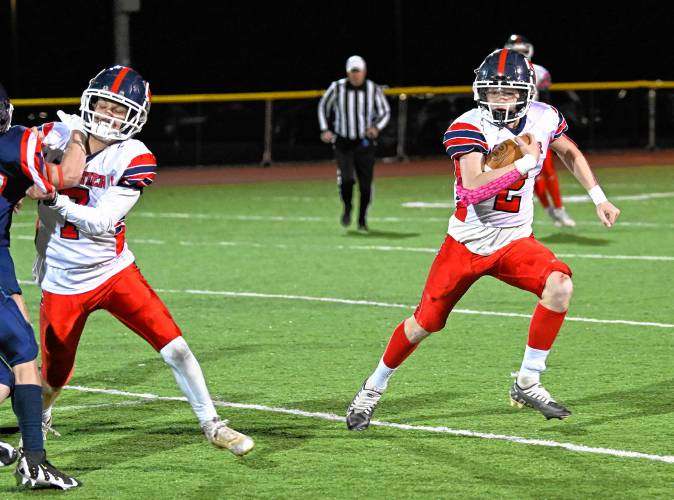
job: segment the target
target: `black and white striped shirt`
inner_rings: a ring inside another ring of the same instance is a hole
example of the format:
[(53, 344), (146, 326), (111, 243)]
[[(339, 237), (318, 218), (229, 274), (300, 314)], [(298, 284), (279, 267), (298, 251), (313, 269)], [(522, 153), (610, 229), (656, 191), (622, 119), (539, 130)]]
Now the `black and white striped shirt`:
[[(390, 118), (390, 107), (380, 86), (367, 79), (361, 87), (355, 88), (349, 83), (347, 77), (332, 83), (321, 99), (318, 106), (318, 118), (321, 131), (330, 130), (341, 137), (353, 140), (361, 139), (366, 137), (366, 130), (371, 127), (381, 130), (386, 126)], [(330, 124), (328, 120), (334, 113), (334, 122)]]

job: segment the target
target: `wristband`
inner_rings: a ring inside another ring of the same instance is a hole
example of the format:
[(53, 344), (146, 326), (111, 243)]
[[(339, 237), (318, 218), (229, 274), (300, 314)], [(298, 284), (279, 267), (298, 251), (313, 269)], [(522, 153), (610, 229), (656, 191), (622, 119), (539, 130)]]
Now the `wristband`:
[(597, 184), (587, 192), (596, 206), (608, 200), (600, 186)]
[(526, 154), (521, 158), (517, 160), (513, 163), (518, 171), (524, 176), (528, 171), (532, 169), (537, 165), (537, 161), (532, 154)]
[(43, 205), (51, 207), (55, 205), (58, 198), (58, 192), (54, 191), (53, 190), (54, 196), (52, 199), (46, 200), (48, 199), (42, 200)]

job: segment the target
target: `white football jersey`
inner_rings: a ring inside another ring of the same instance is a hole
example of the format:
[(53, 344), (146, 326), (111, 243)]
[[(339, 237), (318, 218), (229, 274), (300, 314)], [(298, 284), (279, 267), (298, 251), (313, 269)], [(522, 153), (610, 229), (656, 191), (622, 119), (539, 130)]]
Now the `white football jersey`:
[[(132, 263), (134, 258), (125, 241), (125, 216), (139, 198), (142, 188), (151, 184), (155, 176), (156, 160), (147, 147), (139, 140), (131, 139), (113, 144), (96, 154), (89, 156), (79, 186), (60, 191), (56, 206), (50, 207), (40, 204), (38, 208), (39, 222), (36, 240), (37, 256), (34, 268), (34, 277), (43, 289), (53, 293), (66, 294), (82, 293), (93, 289)], [(59, 141), (55, 138), (49, 142), (50, 131), (45, 140), (53, 148)], [(69, 137), (69, 133), (56, 130), (57, 135)], [(67, 139), (60, 144), (65, 149)]]
[(551, 74), (547, 69), (542, 66), (533, 63), (536, 79), (536, 86), (537, 90), (546, 90), (551, 84)]
[[(561, 136), (568, 127), (564, 118), (556, 109), (546, 103), (532, 102), (528, 111), (516, 129), (500, 128), (485, 120), (480, 110), (476, 108), (465, 113), (454, 121), (445, 134), (444, 143), (447, 153), (454, 160), (455, 174), (455, 189), (456, 211), (450, 220), (449, 234), (460, 239), (491, 239), (492, 243), (485, 248), (476, 243), (471, 250), (481, 254), (489, 254), (509, 242), (510, 237), (501, 238), (496, 236), (496, 232), (485, 228), (518, 228), (505, 234), (515, 234), (519, 237), (530, 235), (533, 218), (533, 199), (535, 178), (539, 173), (551, 142)], [(495, 196), (476, 204), (465, 206), (459, 199), (456, 192), (456, 187), (461, 181), (459, 158), (465, 154), (476, 151), (486, 155), (497, 145), (515, 135), (521, 135), (527, 133), (533, 134), (541, 149), (538, 165), (528, 173), (527, 177), (518, 180)]]

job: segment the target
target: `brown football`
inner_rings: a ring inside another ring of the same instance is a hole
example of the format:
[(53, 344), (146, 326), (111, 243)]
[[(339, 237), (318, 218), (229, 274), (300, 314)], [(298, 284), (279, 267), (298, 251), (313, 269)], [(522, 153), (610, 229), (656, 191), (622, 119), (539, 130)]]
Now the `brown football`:
[[(497, 169), (508, 165), (521, 158), (523, 155), (515, 140), (511, 138), (495, 146), (490, 153), (487, 154), (485, 158), (485, 165), (492, 169)], [(519, 136), (525, 143), (530, 144), (531, 142), (531, 137), (528, 133), (523, 135)]]

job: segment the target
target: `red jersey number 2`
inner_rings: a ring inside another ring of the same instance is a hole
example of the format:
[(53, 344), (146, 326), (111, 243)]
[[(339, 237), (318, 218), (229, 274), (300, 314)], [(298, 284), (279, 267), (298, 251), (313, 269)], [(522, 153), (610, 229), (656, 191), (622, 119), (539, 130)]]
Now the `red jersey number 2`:
[[(77, 187), (60, 190), (59, 193), (67, 196), (75, 203), (79, 205), (87, 205), (90, 198), (90, 194), (88, 189)], [(79, 239), (79, 233), (76, 227), (71, 222), (66, 222), (61, 229), (60, 237), (64, 239), (73, 239), (75, 240)]]
[(494, 210), (511, 213), (519, 213), (521, 201), (522, 196), (511, 194), (511, 191), (519, 191), (524, 186), (526, 178), (522, 178), (508, 186), (508, 188), (501, 190), (495, 198), (494, 206)]

